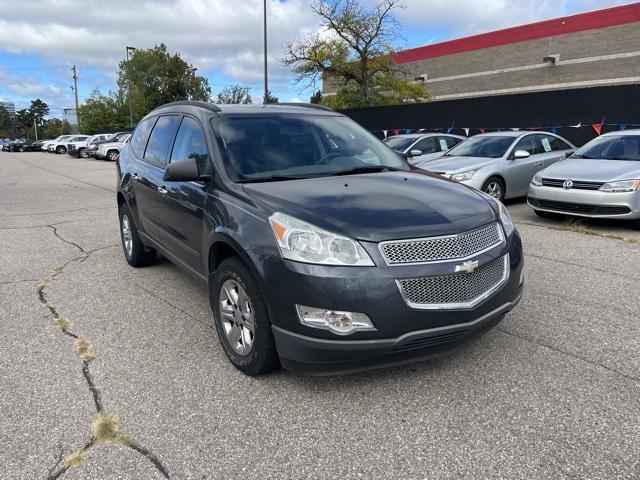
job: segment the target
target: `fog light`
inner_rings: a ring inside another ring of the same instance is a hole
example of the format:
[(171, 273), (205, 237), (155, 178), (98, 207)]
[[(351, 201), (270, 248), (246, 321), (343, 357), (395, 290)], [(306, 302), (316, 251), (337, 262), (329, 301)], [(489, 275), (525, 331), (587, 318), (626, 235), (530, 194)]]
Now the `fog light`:
[(301, 323), (311, 327), (329, 330), (340, 335), (347, 335), (357, 331), (370, 331), (375, 329), (370, 319), (366, 314), (354, 312), (320, 309), (300, 305), (296, 305), (298, 316)]

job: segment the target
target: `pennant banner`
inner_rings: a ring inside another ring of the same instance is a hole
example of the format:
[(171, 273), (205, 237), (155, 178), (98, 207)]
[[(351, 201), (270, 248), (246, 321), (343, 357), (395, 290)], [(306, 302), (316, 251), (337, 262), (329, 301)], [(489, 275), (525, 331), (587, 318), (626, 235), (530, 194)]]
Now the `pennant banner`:
[(467, 136), (468, 138), (469, 134), (470, 129), (468, 128), (463, 128), (464, 133), (465, 131), (465, 136)]
[(601, 134), (603, 126), (603, 124), (601, 123), (594, 123), (596, 124), (592, 124), (593, 129), (595, 130), (598, 135), (602, 135)]

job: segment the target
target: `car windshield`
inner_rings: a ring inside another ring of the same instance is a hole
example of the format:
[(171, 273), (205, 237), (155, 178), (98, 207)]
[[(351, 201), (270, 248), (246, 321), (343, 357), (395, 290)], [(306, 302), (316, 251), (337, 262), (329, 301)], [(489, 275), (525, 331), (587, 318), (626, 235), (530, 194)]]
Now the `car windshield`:
[(588, 159), (621, 160), (636, 161), (640, 161), (640, 135), (620, 135), (616, 136), (604, 136), (596, 138), (578, 150), (572, 157)]
[(389, 137), (383, 141), (391, 148), (398, 151), (404, 151), (412, 144), (418, 139), (414, 137), (397, 136)]
[(492, 136), (481, 136), (473, 137), (460, 143), (447, 152), (444, 156), (464, 156), (490, 158), (498, 158), (503, 156), (516, 138), (507, 136)]
[(388, 148), (375, 137), (350, 119), (338, 116), (292, 115), (270, 115), (236, 116), (232, 115), (214, 120), (219, 143), (225, 155), (225, 167), (232, 180), (241, 182), (290, 179), (398, 169), (409, 170), (409, 165), (397, 154)]

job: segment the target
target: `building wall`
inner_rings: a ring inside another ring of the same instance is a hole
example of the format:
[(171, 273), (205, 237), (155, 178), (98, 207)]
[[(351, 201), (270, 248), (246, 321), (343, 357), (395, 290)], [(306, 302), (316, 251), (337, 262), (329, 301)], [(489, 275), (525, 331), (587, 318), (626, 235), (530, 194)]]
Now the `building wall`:
[[(635, 22), (559, 35), (436, 57), (404, 63), (410, 78), (426, 75), (425, 88), (437, 99), (446, 99), (596, 86), (628, 84), (640, 84), (640, 22)], [(330, 94), (336, 90), (335, 82), (324, 81), (323, 94)], [(555, 65), (543, 62), (543, 57), (560, 54), (559, 62)]]
[[(567, 34), (427, 59), (404, 64), (413, 77), (426, 74), (425, 87), (437, 98), (443, 99), (469, 96), (567, 88), (628, 83), (640, 83), (640, 22), (616, 26)], [(559, 64), (553, 65), (543, 62), (543, 56), (560, 54)], [(500, 69), (509, 69), (506, 73)]]
[(8, 113), (12, 116), (15, 114), (15, 104), (12, 102), (0, 102), (0, 106), (1, 105), (6, 109)]

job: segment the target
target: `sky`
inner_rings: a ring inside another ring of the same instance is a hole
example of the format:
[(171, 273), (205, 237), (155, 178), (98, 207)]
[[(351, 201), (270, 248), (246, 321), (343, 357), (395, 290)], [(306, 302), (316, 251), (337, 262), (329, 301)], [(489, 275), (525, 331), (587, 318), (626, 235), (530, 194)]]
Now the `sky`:
[[(96, 87), (106, 92), (115, 88), (118, 65), (125, 55), (125, 46), (148, 48), (164, 42), (171, 53), (176, 52), (198, 69), (198, 73), (208, 78), (214, 95), (226, 86), (238, 83), (250, 87), (253, 96), (261, 99), (263, 87), (262, 0), (0, 0), (0, 100), (15, 102), (17, 109), (27, 107), (31, 99), (40, 98), (50, 105), (52, 116), (62, 117), (62, 109), (74, 107), (71, 66), (77, 65), (80, 102)], [(402, 26), (402, 38), (398, 39), (396, 49), (410, 48), (489, 31), (632, 2), (625, 0), (403, 0), (404, 7), (395, 13)], [(269, 79), (271, 91), (282, 101), (308, 101), (312, 90), (296, 83), (289, 69), (281, 65), (284, 44), (320, 30), (321, 26), (309, 7), (310, 0), (267, 0), (269, 43)]]

